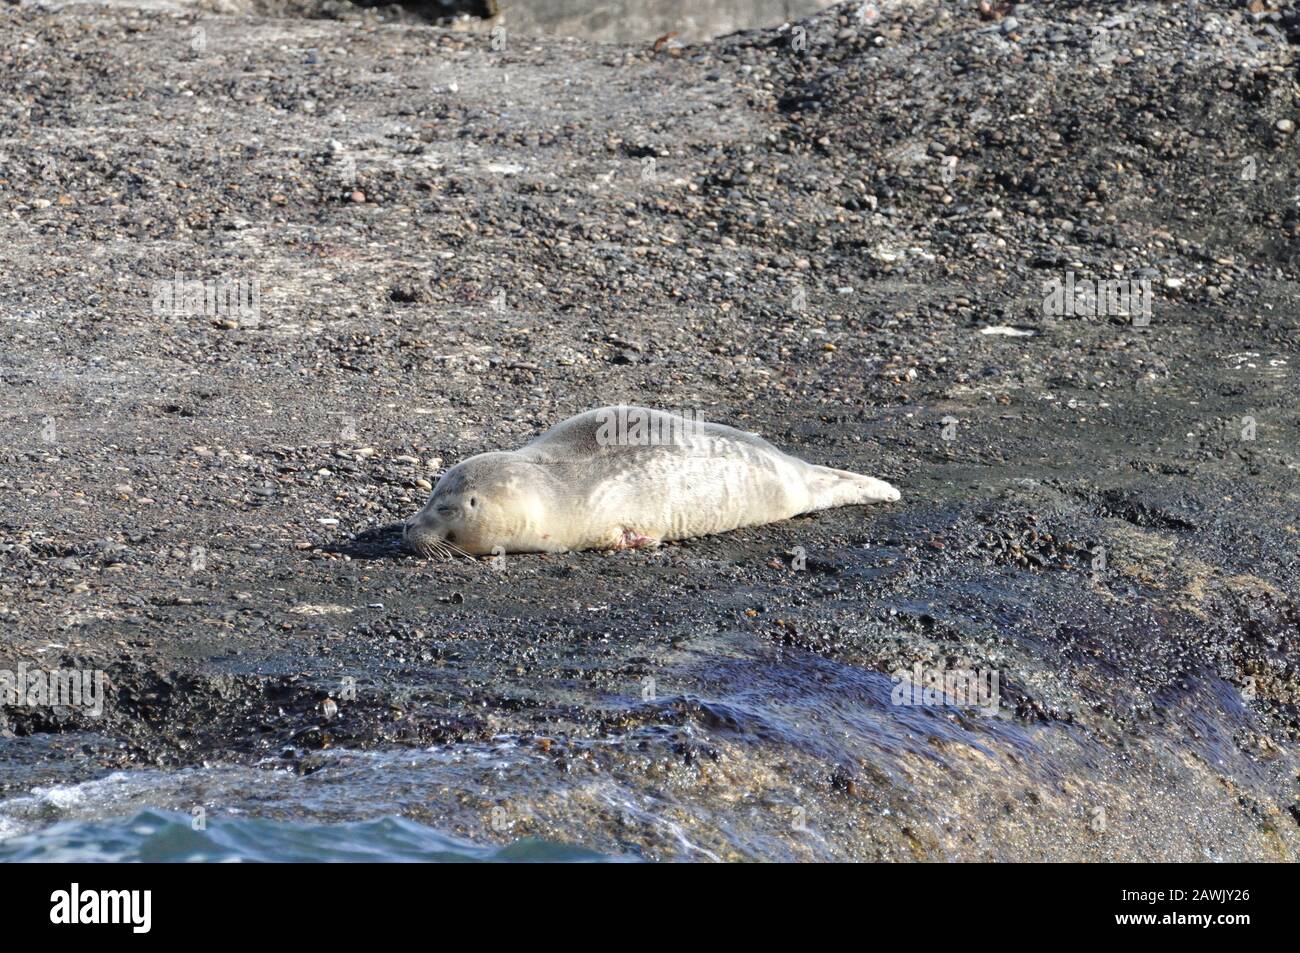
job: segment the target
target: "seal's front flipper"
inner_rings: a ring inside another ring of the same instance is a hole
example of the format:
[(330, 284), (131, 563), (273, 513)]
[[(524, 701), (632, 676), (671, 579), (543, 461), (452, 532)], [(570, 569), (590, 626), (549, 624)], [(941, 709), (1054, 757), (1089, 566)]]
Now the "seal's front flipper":
[(808, 486), (813, 498), (813, 509), (817, 510), (846, 505), (865, 504), (897, 501), (901, 496), (899, 490), (887, 482), (847, 471), (818, 466), (810, 466), (811, 472), (808, 477)]
[(639, 533), (629, 528), (623, 528), (611, 548), (616, 550), (650, 548), (658, 547), (660, 541), (656, 538)]

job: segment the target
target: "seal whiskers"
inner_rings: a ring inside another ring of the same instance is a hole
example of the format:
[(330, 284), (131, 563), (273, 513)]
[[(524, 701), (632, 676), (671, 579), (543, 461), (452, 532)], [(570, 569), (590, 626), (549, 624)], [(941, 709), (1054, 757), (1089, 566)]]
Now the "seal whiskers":
[(428, 558), (433, 557), (439, 557), (445, 560), (449, 560), (456, 556), (462, 556), (468, 558), (473, 558), (470, 554), (450, 543), (445, 539), (429, 535), (423, 535), (414, 540), (410, 539), (404, 531), (403, 541), (406, 547), (416, 555)]

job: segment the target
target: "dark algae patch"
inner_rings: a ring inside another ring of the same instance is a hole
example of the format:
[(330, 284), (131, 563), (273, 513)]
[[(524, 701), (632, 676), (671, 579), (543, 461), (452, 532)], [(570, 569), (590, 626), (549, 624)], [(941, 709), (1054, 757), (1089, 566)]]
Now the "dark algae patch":
[[(838, 7), (792, 25), (690, 45), (633, 46), (457, 32), (355, 12), (344, 19), (277, 19), (101, 6), (0, 6), (0, 240), (0, 390), (0, 666), (102, 671), (106, 707), (5, 705), (0, 718), (0, 851), (47, 856), (91, 832), (122, 849), (208, 856), (308, 829), (328, 853), (338, 824), (393, 856), (446, 852), (450, 859), (746, 859), (1297, 860), (1300, 402), (1297, 395), (1296, 17), (1217, 5), (1038, 3), (1001, 18), (953, 3)], [(807, 460), (879, 476), (903, 490), (899, 504), (847, 508), (648, 551), (427, 562), (401, 553), (399, 523), (422, 505), (439, 470), (480, 450), (513, 448), (572, 413), (618, 401), (681, 409), (758, 433)], [(1150, 321), (1111, 307), (1044, 314), (1045, 285), (1075, 279), (1150, 283)], [(996, 710), (898, 693), (917, 671), (997, 673)], [(257, 282), (257, 314), (187, 304), (184, 283)], [(184, 818), (207, 816), (209, 836), (186, 841)]]

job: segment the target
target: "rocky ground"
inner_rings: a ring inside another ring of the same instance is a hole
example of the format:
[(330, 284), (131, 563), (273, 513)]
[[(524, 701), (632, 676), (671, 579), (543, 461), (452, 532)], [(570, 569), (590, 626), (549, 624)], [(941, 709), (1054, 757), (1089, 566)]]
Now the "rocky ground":
[[(0, 719), (0, 792), (133, 767), (242, 762), (316, 770), (325, 750), (514, 744), (536, 756), (527, 776), (487, 776), (431, 790), (425, 821), (488, 843), (530, 834), (648, 858), (999, 859), (1298, 859), (1300, 708), (1298, 297), (1297, 17), (1262, 4), (1044, 3), (845, 5), (794, 25), (688, 46), (631, 47), (448, 31), (359, 13), (340, 20), (219, 15), (205, 10), (0, 5), (0, 384), (4, 394), (0, 475), (0, 664), (102, 667), (113, 685), (103, 719), (70, 709), (5, 708)], [(903, 489), (901, 504), (841, 510), (651, 551), (436, 563), (401, 555), (388, 525), (419, 508), (439, 467), (483, 449), (515, 446), (573, 412), (619, 401), (682, 409), (758, 432), (807, 459), (881, 476)], [(890, 705), (891, 672), (918, 664), (999, 671), (1000, 713)], [(1152, 317), (1044, 315), (1045, 283), (1070, 276), (1151, 282)], [(257, 314), (160, 307), (158, 282), (258, 282)], [(595, 795), (607, 779), (644, 811), (628, 816)]]

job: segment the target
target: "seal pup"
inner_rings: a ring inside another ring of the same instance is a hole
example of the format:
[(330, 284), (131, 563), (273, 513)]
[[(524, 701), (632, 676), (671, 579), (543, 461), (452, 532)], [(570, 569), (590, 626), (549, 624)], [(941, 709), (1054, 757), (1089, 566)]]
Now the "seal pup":
[(831, 507), (899, 500), (900, 492), (886, 481), (809, 463), (783, 452), (756, 434), (667, 412), (626, 405), (592, 410), (567, 419), (518, 450), (480, 453), (447, 470), (439, 479), (427, 504), (403, 526), (405, 547), (420, 555), (460, 553), (469, 555), (636, 548), (772, 522)]

